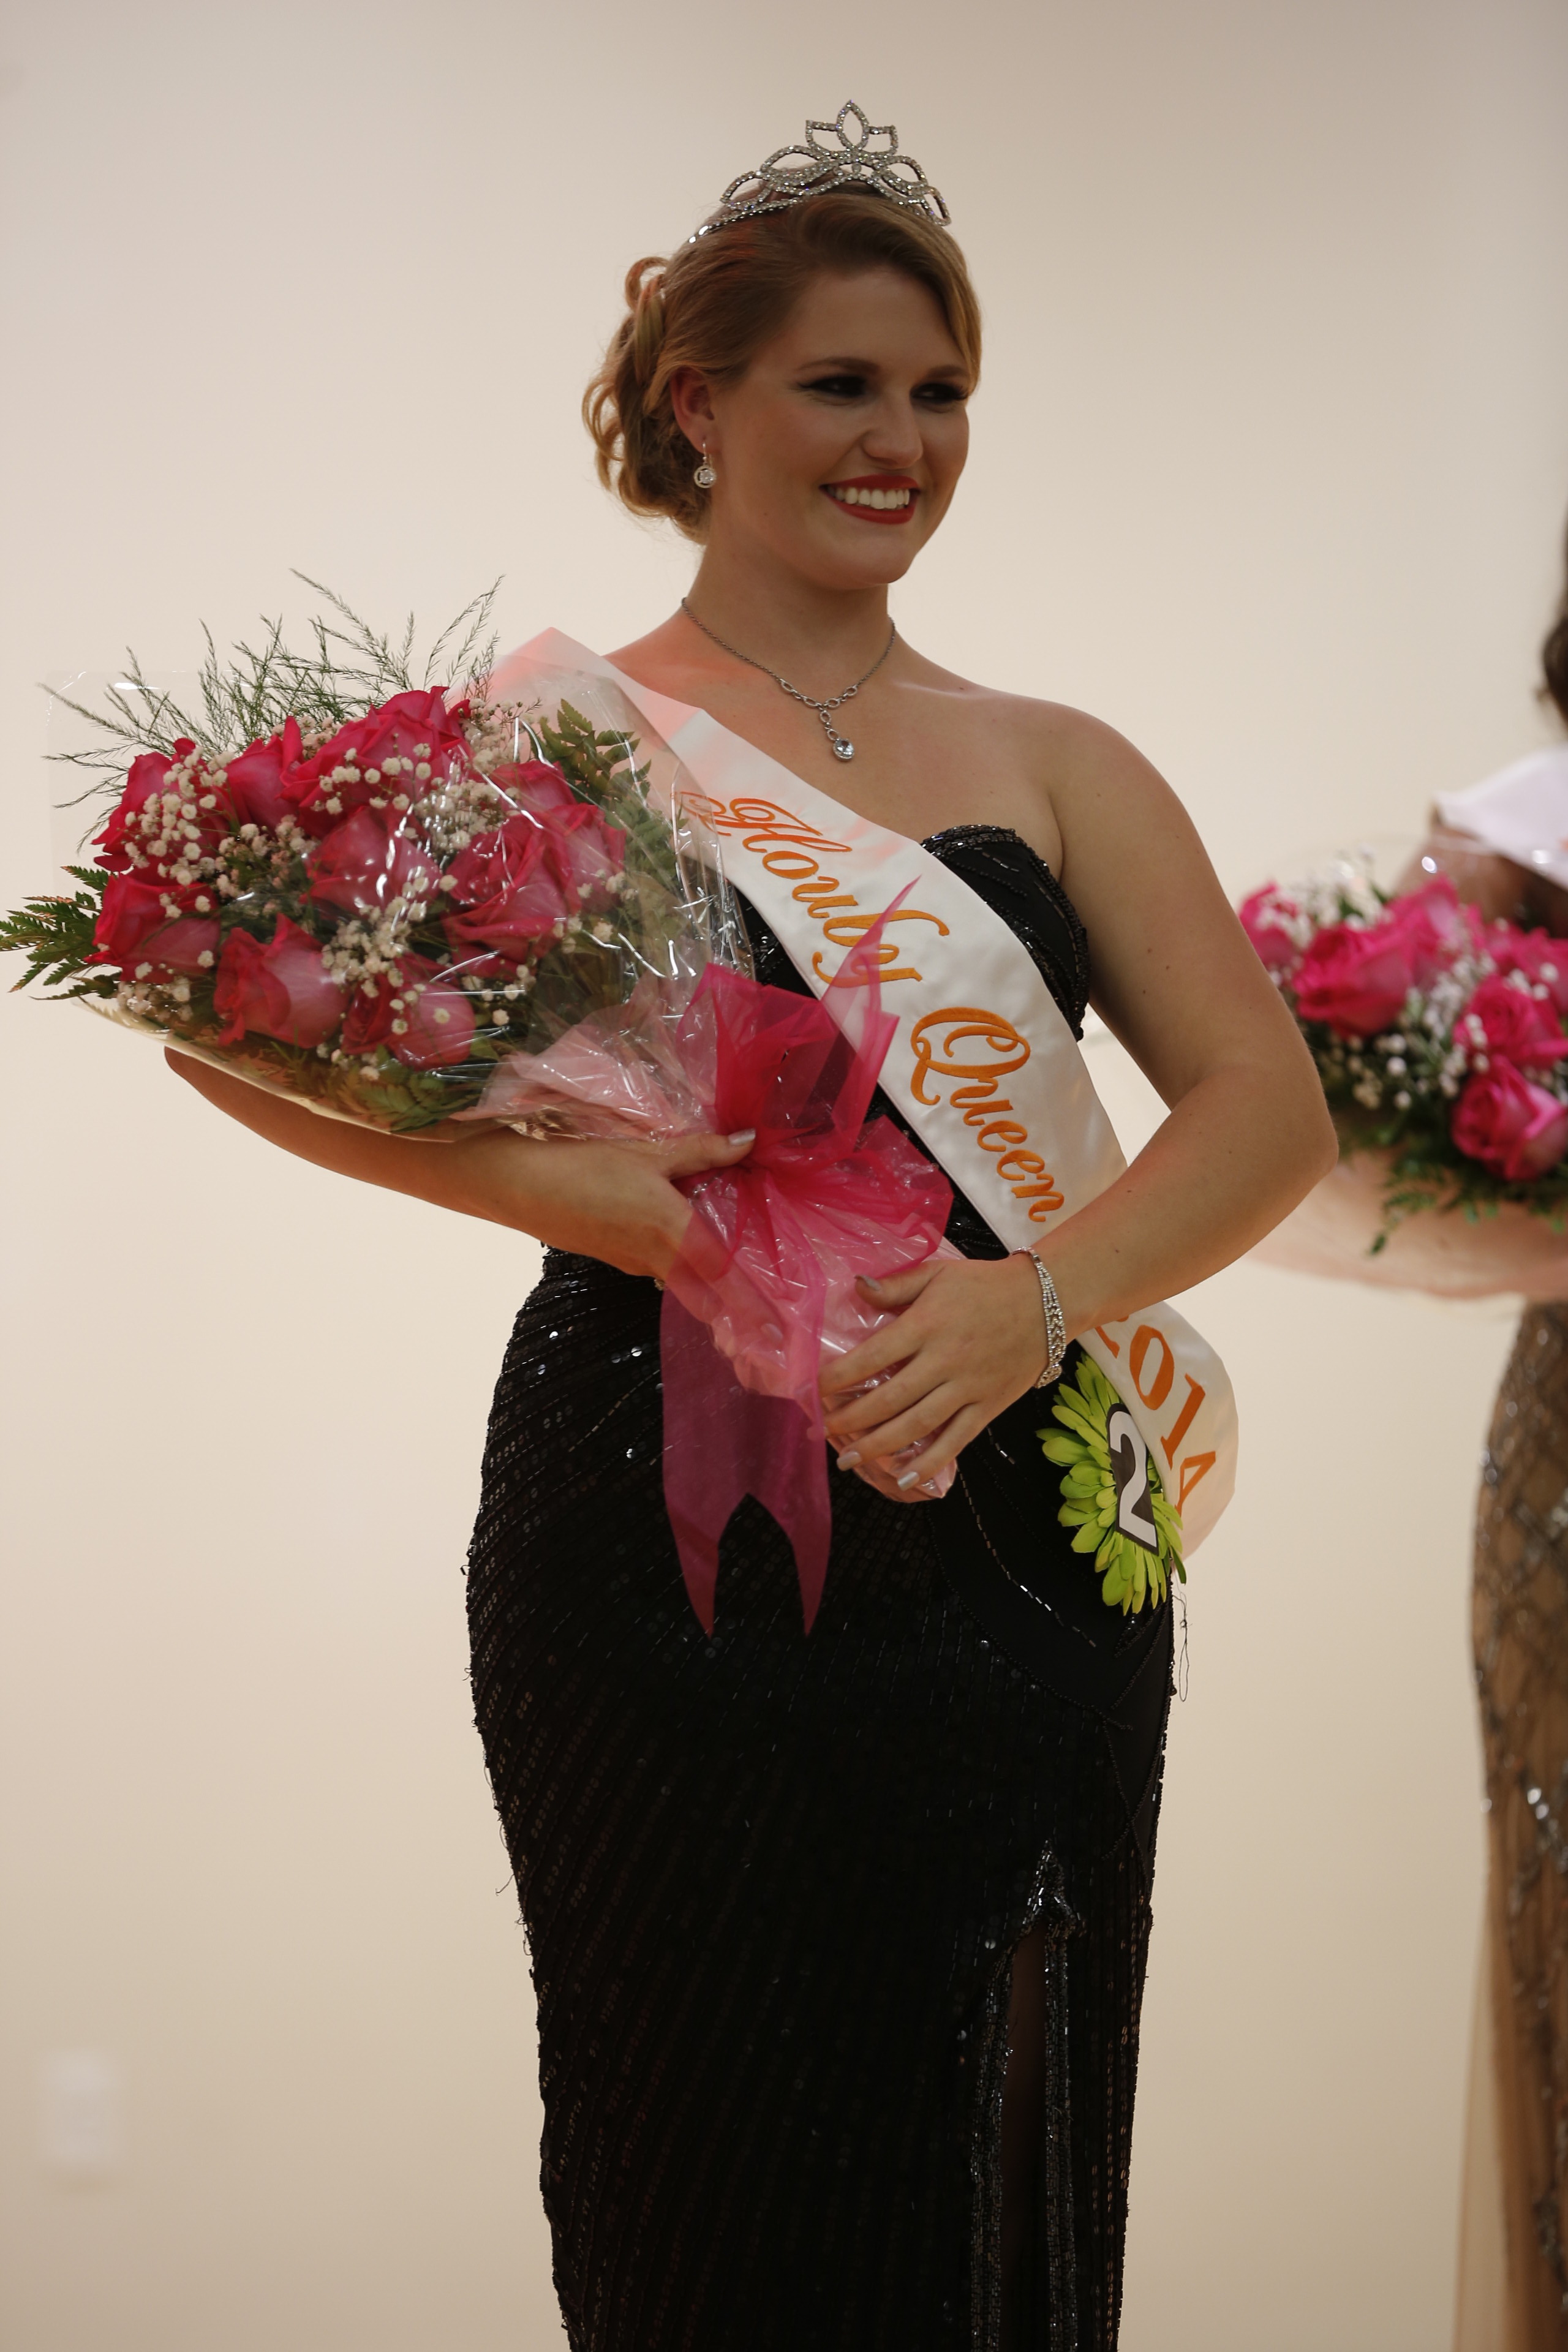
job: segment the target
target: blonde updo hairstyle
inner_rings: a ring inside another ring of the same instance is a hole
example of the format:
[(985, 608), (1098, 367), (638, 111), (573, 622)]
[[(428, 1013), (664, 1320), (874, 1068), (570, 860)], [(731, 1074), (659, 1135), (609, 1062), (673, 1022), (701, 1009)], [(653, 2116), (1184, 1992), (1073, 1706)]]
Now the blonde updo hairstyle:
[(900, 271), (930, 291), (973, 379), (978, 377), (981, 352), (980, 310), (961, 250), (947, 231), (921, 213), (875, 194), (836, 191), (802, 201), (785, 211), (717, 228), (666, 259), (651, 256), (634, 263), (625, 282), (627, 310), (584, 399), (583, 415), (595, 446), (598, 478), (637, 515), (668, 517), (691, 540), (705, 538), (709, 500), (692, 481), (696, 454), (676, 422), (668, 386), (677, 370), (694, 367), (719, 386), (740, 379), (759, 350), (781, 330), (808, 284), (821, 272), (846, 277), (881, 267)]

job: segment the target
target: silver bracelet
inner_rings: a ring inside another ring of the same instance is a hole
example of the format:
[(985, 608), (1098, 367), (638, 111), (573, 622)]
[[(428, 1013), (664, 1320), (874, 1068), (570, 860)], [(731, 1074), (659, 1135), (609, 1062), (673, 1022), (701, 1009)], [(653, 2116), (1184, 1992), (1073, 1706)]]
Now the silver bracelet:
[(1054, 1281), (1047, 1268), (1034, 1251), (1022, 1253), (1030, 1258), (1039, 1280), (1045, 1318), (1047, 1352), (1044, 1370), (1033, 1386), (1038, 1390), (1053, 1384), (1059, 1377), (1068, 1345), (1063, 1315)]

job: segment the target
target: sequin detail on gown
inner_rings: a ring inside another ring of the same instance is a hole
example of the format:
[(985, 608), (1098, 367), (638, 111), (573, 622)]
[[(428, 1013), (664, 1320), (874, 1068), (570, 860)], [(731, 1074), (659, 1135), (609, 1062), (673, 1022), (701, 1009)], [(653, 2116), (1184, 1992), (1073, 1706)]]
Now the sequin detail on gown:
[[(806, 1639), (789, 1548), (760, 1506), (742, 1504), (725, 1536), (712, 1640), (689, 1608), (661, 1503), (658, 1292), (596, 1262), (553, 1253), (515, 1326), (492, 1412), (469, 1583), (477, 1717), (519, 1888), (540, 2008), (543, 2189), (573, 2352), (992, 2352), (1001, 2337), (1001, 2133), (1011, 1955), (1032, 1929), (1045, 1945), (1043, 2014), (1028, 2077), (1039, 2153), (1026, 2194), (1033, 2221), (1006, 2339), (1022, 2352), (1108, 2352), (1116, 2343), (1138, 2033), (1171, 1658), (1170, 1605), (1132, 1621), (1103, 1607), (1093, 1570), (1056, 1522), (1059, 1486), (1036, 1440), (1050, 1397), (1020, 1399), (964, 1454), (961, 1481), (942, 1503), (897, 1507), (849, 1475), (834, 1477), (834, 1544), (821, 1614)], [(1084, 936), (1059, 885), (1016, 835), (960, 826), (927, 845), (1009, 920), (1077, 1028), (1088, 996)], [(969, 1203), (956, 1201), (949, 1235), (970, 1255), (1002, 1254)], [(759, 978), (801, 988), (776, 940), (752, 917)]]

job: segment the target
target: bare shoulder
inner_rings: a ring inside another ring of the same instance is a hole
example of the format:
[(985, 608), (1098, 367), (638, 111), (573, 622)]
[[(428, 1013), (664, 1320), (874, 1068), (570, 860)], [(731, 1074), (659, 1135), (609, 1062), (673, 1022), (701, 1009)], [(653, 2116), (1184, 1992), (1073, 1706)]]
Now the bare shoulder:
[(1008, 779), (1008, 793), (1029, 806), (1034, 821), (1017, 825), (1043, 849), (1058, 872), (1098, 835), (1108, 839), (1129, 824), (1157, 835), (1188, 829), (1178, 798), (1151, 761), (1113, 726), (1072, 704), (988, 688), (921, 660), (909, 682), (917, 695), (923, 688), (949, 724), (940, 731), (982, 753), (987, 773)]
[(1058, 845), (1052, 869), (1070, 898), (1090, 941), (1092, 1001), (1169, 1104), (1179, 1100), (1222, 1049), (1261, 1033), (1272, 1050), (1297, 1052), (1300, 1045), (1272, 983), (1231, 910), (1195, 827), (1177, 795), (1152, 763), (1116, 728), (1069, 704), (967, 688), (995, 729), (1009, 733)]
[(1158, 772), (1129, 740), (1106, 722), (1070, 704), (988, 687), (949, 671), (919, 656), (910, 683), (952, 701), (972, 721), (1009, 738), (1026, 764), (1047, 786), (1104, 782), (1120, 773), (1159, 782)]

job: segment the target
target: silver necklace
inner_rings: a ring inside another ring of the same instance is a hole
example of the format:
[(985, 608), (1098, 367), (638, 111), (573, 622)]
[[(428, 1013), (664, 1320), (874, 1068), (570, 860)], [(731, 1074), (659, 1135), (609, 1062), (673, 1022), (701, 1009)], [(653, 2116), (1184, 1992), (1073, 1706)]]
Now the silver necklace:
[(819, 700), (807, 696), (767, 665), (736, 648), (696, 615), (683, 596), (680, 608), (700, 629), (729, 654), (768, 675), (789, 696), (816, 713), (824, 727), (836, 757), (846, 763), (855, 758), (856, 746), (837, 730), (831, 714), (855, 696), (889, 657), (897, 637), (896, 625), (890, 625), (889, 637), (882, 652), (863, 677), (834, 697)]

